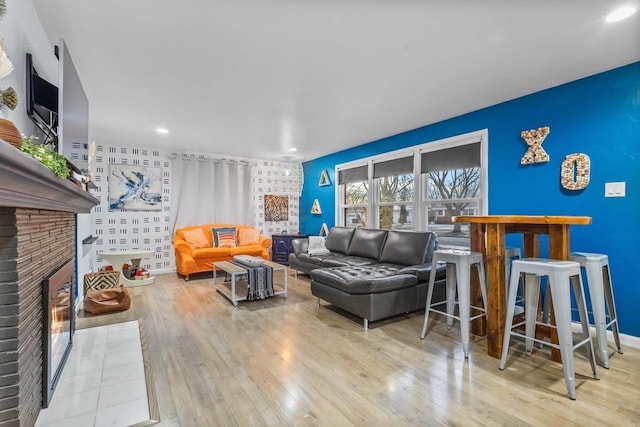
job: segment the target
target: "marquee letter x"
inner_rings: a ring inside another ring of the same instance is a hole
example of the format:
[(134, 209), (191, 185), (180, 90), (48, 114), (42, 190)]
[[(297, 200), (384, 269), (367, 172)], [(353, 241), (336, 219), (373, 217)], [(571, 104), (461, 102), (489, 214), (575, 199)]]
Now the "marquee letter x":
[(535, 130), (522, 131), (521, 136), (526, 142), (529, 147), (527, 151), (521, 159), (521, 164), (525, 165), (528, 164), (545, 162), (549, 161), (549, 156), (541, 146), (545, 138), (550, 132), (549, 127), (542, 127)]

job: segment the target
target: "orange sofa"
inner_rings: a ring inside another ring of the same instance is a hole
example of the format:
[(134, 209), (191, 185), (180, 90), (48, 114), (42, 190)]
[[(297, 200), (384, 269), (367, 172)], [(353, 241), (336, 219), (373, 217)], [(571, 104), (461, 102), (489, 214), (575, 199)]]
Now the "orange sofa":
[[(213, 272), (213, 262), (231, 260), (237, 255), (248, 255), (261, 257), (269, 261), (270, 257), (269, 250), (272, 244), (271, 238), (261, 236), (259, 231), (250, 226), (230, 224), (207, 224), (203, 225), (185, 227), (177, 230), (174, 237), (174, 243), (177, 273), (183, 276), (185, 280), (189, 280), (189, 275), (202, 272)], [(214, 247), (214, 239), (212, 229), (217, 228), (236, 228), (236, 247)]]

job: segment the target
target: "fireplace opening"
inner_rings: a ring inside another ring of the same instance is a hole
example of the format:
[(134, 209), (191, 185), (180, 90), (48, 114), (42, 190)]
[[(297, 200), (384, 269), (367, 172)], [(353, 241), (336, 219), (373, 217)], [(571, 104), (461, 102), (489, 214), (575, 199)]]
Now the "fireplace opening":
[(44, 327), (43, 331), (45, 335), (43, 341), (43, 391), (42, 408), (48, 407), (72, 346), (72, 340), (74, 329), (74, 309), (73, 305), (75, 284), (74, 277), (74, 260), (69, 260), (43, 281), (43, 313)]

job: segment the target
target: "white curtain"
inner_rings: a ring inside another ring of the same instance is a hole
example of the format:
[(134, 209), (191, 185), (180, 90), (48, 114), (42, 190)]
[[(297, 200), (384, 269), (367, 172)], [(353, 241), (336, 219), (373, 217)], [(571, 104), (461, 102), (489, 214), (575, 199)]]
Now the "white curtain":
[(222, 159), (214, 159), (191, 155), (183, 154), (174, 156), (171, 160), (172, 196), (172, 236), (176, 229), (187, 226), (211, 223), (227, 223), (253, 225), (253, 202), (251, 194), (251, 172), (252, 164), (246, 161)]

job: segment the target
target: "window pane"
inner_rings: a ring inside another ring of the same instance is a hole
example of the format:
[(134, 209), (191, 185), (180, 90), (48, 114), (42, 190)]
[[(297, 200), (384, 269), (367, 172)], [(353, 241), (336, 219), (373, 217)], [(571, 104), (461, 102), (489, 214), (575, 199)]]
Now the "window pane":
[(378, 178), (378, 182), (379, 202), (397, 202), (414, 201), (414, 181), (412, 173), (411, 175), (390, 176)]
[(379, 215), (380, 227), (381, 229), (406, 230), (412, 230), (412, 205), (402, 205), (391, 205), (379, 207)]
[(345, 204), (363, 204), (368, 202), (368, 190), (366, 182), (360, 182), (356, 183), (349, 183), (345, 185)]
[(427, 230), (434, 232), (438, 235), (440, 245), (446, 247), (454, 247), (469, 248), (469, 225), (462, 223), (452, 223), (451, 217), (459, 215), (478, 215), (479, 211), (479, 202), (458, 203), (453, 202), (449, 203), (427, 203), (428, 219)]
[(350, 207), (344, 209), (345, 226), (350, 227), (367, 227), (367, 207)]
[(466, 169), (461, 169), (431, 172), (428, 173), (428, 196), (429, 200), (449, 200), (475, 198), (479, 197), (480, 185), (480, 168), (468, 168)]

